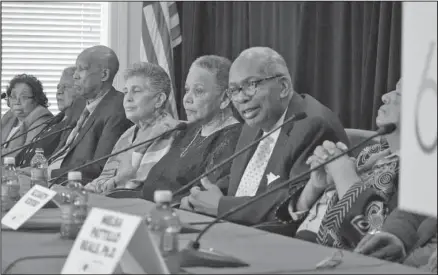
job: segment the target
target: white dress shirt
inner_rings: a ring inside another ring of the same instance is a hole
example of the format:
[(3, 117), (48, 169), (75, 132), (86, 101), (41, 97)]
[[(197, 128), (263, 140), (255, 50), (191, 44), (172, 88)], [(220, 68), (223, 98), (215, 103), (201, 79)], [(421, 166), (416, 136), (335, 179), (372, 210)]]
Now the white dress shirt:
[[(245, 196), (254, 196), (258, 189), (275, 146), (281, 131), (281, 128), (279, 128), (268, 137), (260, 141), (258, 146), (252, 157), (248, 163), (246, 168), (241, 179), (239, 186), (236, 192), (236, 197)], [(283, 114), (277, 122), (272, 129), (274, 129), (279, 126), (284, 122), (287, 109), (286, 109)], [(263, 136), (265, 136), (269, 133), (263, 131)]]

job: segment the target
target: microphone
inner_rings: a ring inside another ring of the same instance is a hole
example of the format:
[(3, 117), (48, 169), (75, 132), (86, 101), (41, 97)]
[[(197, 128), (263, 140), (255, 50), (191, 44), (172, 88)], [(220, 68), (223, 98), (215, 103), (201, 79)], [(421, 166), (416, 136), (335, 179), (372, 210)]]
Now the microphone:
[(45, 124), (50, 125), (59, 123), (64, 118), (65, 114), (65, 112), (60, 112), (59, 114), (42, 123), (35, 126), (29, 129), (25, 132), (17, 136), (15, 136), (7, 141), (3, 142), (1, 145), (1, 147), (13, 140), (14, 140), (24, 135), (25, 135), (31, 131)]
[[(198, 235), (195, 240), (189, 243), (187, 248), (183, 249), (181, 252), (182, 259), (188, 261), (184, 266), (188, 265), (193, 266), (206, 266), (207, 263), (209, 267), (214, 266), (229, 267), (241, 266), (247, 264), (239, 260), (213, 251), (212, 249), (208, 250), (200, 250), (200, 240), (205, 233), (215, 224), (242, 209), (278, 190), (296, 182), (309, 175), (314, 171), (343, 156), (358, 148), (369, 141), (378, 136), (385, 135), (392, 133), (396, 128), (396, 124), (389, 124), (379, 129), (374, 135), (373, 135), (354, 146), (331, 159), (307, 171), (300, 174), (294, 178), (285, 181), (259, 195), (255, 196), (244, 203), (237, 206), (217, 217), (202, 230)], [(294, 188), (302, 188), (307, 182), (298, 185)]]
[(5, 93), (1, 93), (1, 99), (3, 99), (7, 97), (7, 94)]
[[(173, 198), (181, 194), (196, 184), (199, 180), (215, 171), (236, 158), (238, 156), (245, 152), (256, 145), (261, 141), (276, 131), (280, 128), (284, 126), (284, 125), (293, 121), (298, 121), (303, 119), (307, 117), (307, 114), (303, 112), (300, 112), (293, 115), (282, 123), (282, 124), (276, 127), (269, 132), (265, 135), (257, 139), (251, 143), (229, 157), (217, 165), (206, 171), (202, 174), (191, 181), (187, 184), (182, 187), (175, 192), (174, 191)], [(179, 206), (179, 203), (173, 203), (173, 207)]]
[[(59, 179), (66, 176), (70, 171), (76, 171), (93, 164), (103, 160), (127, 151), (153, 141), (177, 130), (185, 130), (188, 124), (184, 123), (180, 123), (175, 126), (176, 127), (148, 140), (144, 141), (129, 147), (118, 151), (108, 155), (106, 155), (90, 162), (84, 164), (68, 171), (55, 178), (49, 180), (51, 183), (48, 188), (51, 188), (56, 182)], [(62, 185), (66, 182), (63, 182), (59, 185)]]
[(72, 129), (76, 126), (76, 122), (74, 122), (69, 125), (59, 130), (53, 132), (43, 137), (28, 143), (13, 150), (4, 154), (3, 156), (6, 156), (18, 151), (19, 151), (44, 139), (51, 136), (64, 131)]

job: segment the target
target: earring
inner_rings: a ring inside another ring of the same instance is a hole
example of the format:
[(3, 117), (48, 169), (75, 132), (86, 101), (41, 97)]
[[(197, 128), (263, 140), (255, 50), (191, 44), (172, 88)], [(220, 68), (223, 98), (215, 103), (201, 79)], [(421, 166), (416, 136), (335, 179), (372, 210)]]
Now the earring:
[(222, 104), (220, 105), (220, 109), (223, 110), (225, 110), (228, 106), (230, 103), (229, 101), (228, 104), (223, 107), (222, 108)]

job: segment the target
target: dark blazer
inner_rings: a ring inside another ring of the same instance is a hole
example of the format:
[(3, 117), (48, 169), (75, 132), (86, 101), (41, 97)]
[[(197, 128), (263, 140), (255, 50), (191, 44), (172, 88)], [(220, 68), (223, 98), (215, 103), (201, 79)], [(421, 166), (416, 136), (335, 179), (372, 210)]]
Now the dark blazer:
[[(300, 121), (283, 126), (259, 187), (257, 195), (286, 180), (292, 178), (309, 169), (305, 162), (317, 146), (322, 144), (324, 140), (341, 141), (348, 145), (348, 139), (345, 131), (339, 119), (333, 112), (309, 95), (295, 94), (291, 98), (285, 118), (286, 119), (299, 112), (305, 112), (308, 116)], [(298, 185), (294, 185), (276, 191), (260, 200), (230, 216), (227, 220), (246, 225), (253, 225), (275, 220), (275, 210), (278, 205), (287, 198), (290, 189), (294, 189)], [(248, 163), (256, 149), (255, 145), (254, 148), (242, 154), (233, 161), (229, 178), (227, 195), (220, 199), (218, 211), (219, 216), (234, 207), (243, 203), (252, 197), (235, 197), (241, 179)], [(236, 151), (248, 145), (262, 134), (262, 130), (245, 125), (240, 136), (237, 146)], [(267, 177), (270, 172), (280, 177), (267, 186)], [(300, 182), (307, 182), (308, 178), (303, 178)]]
[(436, 218), (429, 218), (425, 216), (404, 211), (397, 208), (393, 211), (388, 216), (383, 226), (382, 230), (395, 235), (404, 243), (407, 254), (414, 249), (425, 245), (432, 237), (434, 237), (437, 231), (437, 222)]
[[(123, 94), (117, 91), (113, 87), (103, 98), (91, 115), (90, 115), (82, 128), (79, 132), (77, 137), (71, 146), (62, 163), (60, 169), (56, 169), (51, 172), (51, 178), (55, 178), (87, 162), (97, 159), (106, 155), (111, 154), (113, 147), (119, 138), (133, 123), (126, 118), (123, 106)], [(104, 160), (79, 170), (82, 174), (84, 184), (98, 177), (103, 169), (107, 159)], [(59, 144), (56, 152), (63, 147), (65, 142)], [(64, 133), (61, 138), (65, 141), (68, 134)], [(64, 177), (56, 181), (58, 184), (66, 179)]]
[(58, 146), (61, 141), (61, 137), (65, 135), (70, 133), (72, 129), (67, 130), (54, 134), (55, 132), (59, 131), (64, 128), (69, 126), (73, 121), (77, 121), (85, 106), (85, 100), (82, 98), (78, 98), (74, 104), (63, 111), (59, 115), (64, 114), (64, 119), (60, 121), (56, 121), (56, 118), (53, 123), (49, 123), (39, 134), (32, 139), (33, 144), (20, 151), (16, 157), (17, 166), (24, 168), (30, 166), (30, 162), (34, 155), (37, 148), (41, 148), (44, 150), (44, 154), (47, 159), (54, 153)]

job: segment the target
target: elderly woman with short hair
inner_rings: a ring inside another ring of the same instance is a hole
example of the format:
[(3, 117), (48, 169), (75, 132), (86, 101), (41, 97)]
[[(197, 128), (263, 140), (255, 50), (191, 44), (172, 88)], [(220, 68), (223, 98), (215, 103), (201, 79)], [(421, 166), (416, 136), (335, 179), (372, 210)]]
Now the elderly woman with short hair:
[[(135, 64), (126, 70), (124, 78), (125, 78), (124, 99), (123, 104), (127, 118), (132, 121), (135, 125), (128, 129), (118, 140), (113, 150), (113, 153), (161, 135), (165, 132), (175, 128), (179, 122), (176, 120), (166, 111), (165, 106), (171, 90), (171, 81), (164, 69), (157, 65), (150, 63), (143, 62)], [(174, 137), (173, 133), (162, 137), (154, 141), (109, 158), (101, 174), (98, 178), (87, 184), (85, 188), (91, 191), (98, 193), (108, 192), (117, 188), (137, 189), (143, 180), (145, 180), (150, 170), (161, 157), (167, 153), (172, 143)]]
[[(185, 85), (185, 94), (183, 102), (189, 124), (186, 130), (177, 136), (170, 150), (151, 170), (143, 186), (143, 198), (147, 200), (153, 200), (154, 191), (158, 189), (167, 189), (174, 192), (210, 168), (216, 165), (233, 154), (243, 125), (234, 117), (231, 103), (225, 92), (228, 86), (229, 70), (232, 62), (221, 56), (210, 55), (200, 57), (193, 62), (188, 74)], [(213, 182), (229, 175), (231, 162), (207, 176)], [(179, 194), (177, 200), (187, 194)]]
[[(21, 146), (30, 142), (35, 136), (39, 134), (44, 127), (43, 123), (54, 116), (48, 109), (48, 99), (44, 93), (42, 84), (37, 78), (32, 75), (25, 74), (21, 74), (15, 76), (10, 82), (6, 92), (13, 115), (2, 117), (1, 126), (2, 155), (3, 155)], [(8, 155), (15, 157), (18, 151)], [(42, 125), (30, 131), (28, 130), (39, 125)]]
[[(380, 143), (364, 148), (356, 159), (343, 156), (313, 172), (304, 188), (296, 189), (291, 191), (289, 200), (285, 201), (277, 210), (277, 217), (284, 222), (295, 223), (298, 229), (294, 237), (327, 246), (353, 250), (365, 235), (380, 229), (388, 214), (393, 210), (396, 203), (398, 188), (400, 138), (401, 89), (400, 81), (396, 84), (396, 89), (383, 95), (382, 100), (383, 104), (380, 108), (376, 120), (377, 127), (384, 127), (390, 124), (396, 125), (396, 129), (382, 137)], [(333, 158), (349, 148), (341, 142), (335, 143), (326, 140), (321, 146), (316, 147), (313, 154), (306, 162), (313, 168)]]

